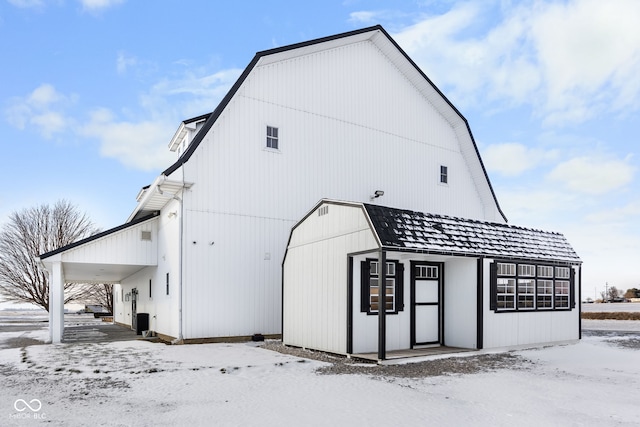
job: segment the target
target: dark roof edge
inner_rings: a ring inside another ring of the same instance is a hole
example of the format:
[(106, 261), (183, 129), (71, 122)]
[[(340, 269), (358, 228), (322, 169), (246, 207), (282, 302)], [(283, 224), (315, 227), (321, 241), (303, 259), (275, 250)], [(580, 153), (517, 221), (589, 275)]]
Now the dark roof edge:
[(405, 58), (436, 91), (465, 123), (481, 167), (497, 208), (504, 220), (509, 222), (501, 208), (481, 157), (476, 143), (467, 120), (462, 114), (397, 43), (380, 24), (360, 29), (289, 45), (257, 52), (247, 67), (209, 117), (188, 148), (176, 162), (164, 171), (162, 175), (168, 176), (189, 160), (191, 156), (233, 97), (254, 67), (262, 57), (330, 41), (378, 30), (392, 43)]
[(583, 261), (579, 259), (564, 259), (548, 257), (536, 258), (524, 258), (520, 256), (506, 255), (483, 253), (476, 253), (448, 251), (397, 247), (389, 245), (384, 245), (383, 249), (394, 252), (415, 253), (434, 255), (451, 256), (469, 258), (486, 258), (502, 260), (515, 260), (526, 261), (534, 264), (537, 262), (559, 265), (582, 265)]
[(162, 175), (168, 176), (174, 172), (185, 163), (186, 163), (202, 141), (207, 133), (219, 117), (257, 63), (262, 57), (286, 51), (342, 38), (375, 30), (380, 30), (388, 37), (388, 35), (380, 25), (374, 26), (307, 41), (262, 51), (257, 52), (246, 68), (212, 113), (183, 154), (174, 164), (162, 172)]
[[(291, 227), (285, 248), (285, 252), (283, 258), (282, 264), (283, 266), (287, 256), (289, 247), (294, 231), (321, 206), (324, 204), (328, 204), (345, 206), (349, 206), (353, 207), (360, 208), (367, 217), (369, 216), (367, 214), (363, 204), (358, 202), (352, 202), (329, 199), (323, 198), (318, 201), (306, 214)], [(375, 228), (369, 219), (367, 218), (372, 230), (375, 234)]]
[(200, 121), (209, 117), (212, 113), (207, 113), (199, 116), (184, 120), (183, 121), (184, 124), (192, 123), (195, 122)]
[(67, 245), (46, 253), (40, 255), (39, 258), (42, 260), (51, 256), (64, 252), (68, 250), (98, 239), (141, 223), (158, 216), (159, 212), (157, 211), (150, 214), (130, 222), (99, 233), (88, 237)]
[(497, 208), (499, 212), (505, 221), (508, 222), (508, 220), (501, 208), (481, 157), (469, 124), (467, 120), (463, 115), (444, 94), (431, 80), (409, 56), (387, 32), (381, 26), (377, 26), (380, 30), (401, 53), (405, 58), (438, 93), (464, 122), (470, 137), (483, 172)]

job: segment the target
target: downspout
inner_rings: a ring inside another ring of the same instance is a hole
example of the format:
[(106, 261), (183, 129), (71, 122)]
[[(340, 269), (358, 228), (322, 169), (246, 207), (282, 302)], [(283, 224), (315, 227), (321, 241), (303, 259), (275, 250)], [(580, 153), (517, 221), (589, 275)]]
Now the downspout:
[(184, 244), (183, 239), (183, 220), (184, 222), (183, 213), (183, 200), (175, 195), (172, 197), (179, 202), (180, 206), (179, 235), (179, 251), (178, 282), (178, 293), (179, 315), (179, 325), (178, 338), (174, 344), (183, 344), (183, 309), (182, 305), (183, 281), (183, 248)]

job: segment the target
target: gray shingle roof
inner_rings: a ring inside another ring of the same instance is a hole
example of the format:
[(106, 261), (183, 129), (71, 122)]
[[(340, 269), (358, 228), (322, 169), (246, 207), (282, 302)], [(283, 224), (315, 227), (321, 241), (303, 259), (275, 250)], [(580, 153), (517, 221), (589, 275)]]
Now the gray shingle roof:
[(582, 262), (563, 234), (503, 224), (424, 213), (366, 204), (364, 205), (383, 246), (390, 249), (447, 254), (514, 258), (536, 260), (570, 262), (574, 263)]

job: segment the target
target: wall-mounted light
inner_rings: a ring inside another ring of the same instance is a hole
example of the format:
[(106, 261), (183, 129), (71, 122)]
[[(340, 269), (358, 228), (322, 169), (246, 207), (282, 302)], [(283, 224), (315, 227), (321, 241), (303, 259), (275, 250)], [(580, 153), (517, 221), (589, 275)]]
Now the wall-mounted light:
[(370, 200), (373, 201), (375, 199), (380, 197), (384, 195), (384, 191), (380, 190), (376, 190), (373, 196), (370, 196)]
[(169, 218), (173, 218), (177, 217), (177, 211), (171, 211), (173, 212), (169, 212), (168, 216)]

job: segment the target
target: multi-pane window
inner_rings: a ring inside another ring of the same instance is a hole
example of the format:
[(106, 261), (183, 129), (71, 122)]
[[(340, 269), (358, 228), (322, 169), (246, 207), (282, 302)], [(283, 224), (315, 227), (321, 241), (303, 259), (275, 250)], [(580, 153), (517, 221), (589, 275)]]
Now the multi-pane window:
[[(379, 263), (376, 261), (372, 261), (370, 265), (370, 276), (369, 280), (370, 292), (370, 312), (378, 312), (381, 299), (385, 300), (385, 304), (387, 312), (394, 312), (395, 294), (395, 262), (386, 262), (386, 273), (384, 290), (380, 290), (379, 271)], [(379, 297), (382, 293), (384, 297)]]
[(415, 268), (415, 279), (438, 279), (438, 266), (416, 265)]
[(518, 294), (518, 309), (535, 309), (535, 280), (530, 278), (524, 279), (518, 278), (518, 286), (517, 290)]
[(571, 299), (573, 283), (570, 267), (559, 267), (513, 262), (496, 262), (494, 271), (492, 297), (492, 308), (498, 311), (537, 310), (571, 309)]
[(440, 166), (440, 182), (443, 183), (448, 183), (448, 167), (446, 166)]
[(266, 139), (266, 146), (267, 148), (278, 149), (278, 128), (270, 126), (267, 126)]
[(497, 281), (496, 294), (496, 298), (497, 308), (500, 310), (510, 310), (515, 309), (515, 279), (505, 278), (498, 278)]
[(369, 259), (362, 262), (361, 311), (371, 314), (377, 314), (381, 305), (384, 304), (387, 313), (393, 314), (403, 310), (403, 268), (402, 264), (397, 261), (390, 260), (385, 263), (385, 282), (382, 287), (380, 283), (380, 265), (377, 259)]
[(555, 293), (554, 291), (555, 297), (554, 302), (556, 308), (569, 308), (569, 281), (563, 280), (559, 280), (555, 282)]
[(537, 305), (536, 303), (538, 309), (553, 309), (553, 280), (539, 279), (537, 282)]

